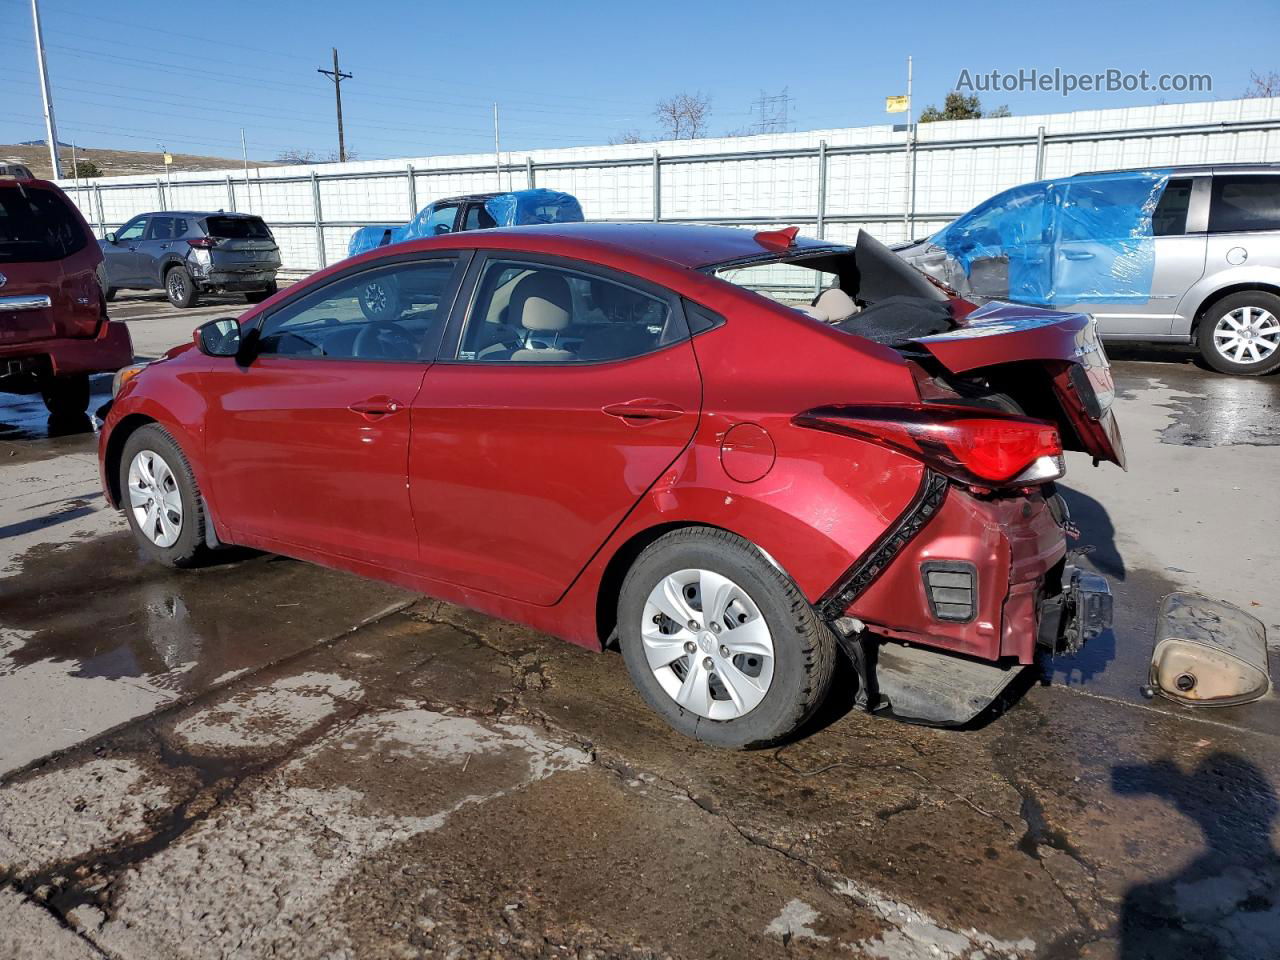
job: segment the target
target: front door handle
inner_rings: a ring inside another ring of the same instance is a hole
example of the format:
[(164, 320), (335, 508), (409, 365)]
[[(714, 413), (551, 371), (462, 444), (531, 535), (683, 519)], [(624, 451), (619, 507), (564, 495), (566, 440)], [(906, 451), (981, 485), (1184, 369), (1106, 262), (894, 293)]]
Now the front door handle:
[(1073, 251), (1069, 250), (1064, 252), (1065, 259), (1076, 261), (1094, 259), (1094, 253), (1086, 251)]
[(350, 405), (348, 409), (362, 416), (367, 420), (374, 421), (396, 413), (403, 408), (403, 404), (393, 398), (386, 396), (374, 396), (362, 401), (358, 401)]
[(683, 408), (673, 403), (649, 398), (643, 398), (604, 406), (601, 411), (608, 415), (636, 425), (647, 422), (656, 422), (676, 419), (685, 413)]

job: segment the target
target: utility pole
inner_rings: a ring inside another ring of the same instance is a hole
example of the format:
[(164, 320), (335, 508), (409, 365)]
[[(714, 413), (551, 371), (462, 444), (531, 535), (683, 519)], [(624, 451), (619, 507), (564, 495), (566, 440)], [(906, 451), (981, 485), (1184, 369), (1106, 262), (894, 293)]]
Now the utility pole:
[(502, 190), (501, 173), (500, 142), (499, 133), (499, 107), (497, 102), (494, 102), (493, 107), (494, 134), (495, 140), (495, 171), (497, 178), (497, 186), (498, 190)]
[(38, 0), (31, 1), (34, 30), (34, 36), (38, 67), (40, 76), (47, 140), (54, 179), (61, 179), (61, 168), (58, 154), (56, 126), (44, 48)]
[(242, 154), (244, 166), (245, 194), (245, 209), (251, 211), (252, 207), (250, 181), (249, 176), (249, 168), (247, 158), (247, 149), (244, 128), (240, 128), (240, 136), (242, 148)]
[(339, 67), (338, 51), (332, 47), (333, 63), (333, 70), (326, 70), (319, 67), (317, 71), (329, 77), (333, 82), (335, 88), (339, 162), (346, 162), (342, 109), (341, 90), (341, 82), (345, 79), (352, 79), (352, 74), (342, 72)]

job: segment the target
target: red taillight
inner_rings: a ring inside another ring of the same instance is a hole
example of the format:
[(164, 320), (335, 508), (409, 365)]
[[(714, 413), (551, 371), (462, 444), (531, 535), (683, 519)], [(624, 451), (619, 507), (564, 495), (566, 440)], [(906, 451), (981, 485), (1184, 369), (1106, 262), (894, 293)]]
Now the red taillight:
[(217, 239), (208, 236), (192, 238), (187, 241), (190, 246), (199, 249), (211, 249), (217, 245)]
[(1056, 461), (1062, 456), (1062, 443), (1056, 427), (1044, 421), (967, 407), (947, 405), (915, 404), (886, 406), (833, 406), (816, 409), (796, 417), (796, 424), (838, 434), (852, 436), (909, 453), (945, 475), (965, 483), (986, 487), (1038, 483), (1061, 475), (1060, 463), (1054, 470), (1038, 462), (1045, 458)]

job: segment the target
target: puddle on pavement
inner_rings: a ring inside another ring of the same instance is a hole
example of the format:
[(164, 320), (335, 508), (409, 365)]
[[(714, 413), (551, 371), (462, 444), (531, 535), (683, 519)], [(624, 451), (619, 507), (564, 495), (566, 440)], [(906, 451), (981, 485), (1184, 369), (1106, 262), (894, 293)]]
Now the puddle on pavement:
[(408, 596), (396, 588), (284, 558), (259, 555), (195, 571), (173, 571), (144, 559), (127, 531), (66, 546), (42, 544), (17, 559), (15, 574), (0, 580), (0, 628), (18, 638), (0, 658), (0, 677), (41, 661), (68, 662), (71, 677), (146, 678), (150, 685), (179, 693), (201, 688), (231, 672), (257, 666), (305, 648), (358, 624)]
[(110, 375), (91, 378), (91, 394), (88, 415), (67, 418), (51, 418), (40, 396), (0, 393), (0, 465), (33, 462), (71, 453), (93, 453), (96, 449), (95, 430), (99, 422), (91, 414), (106, 403), (110, 395)]
[(1234, 377), (1203, 370), (1189, 364), (1168, 364), (1157, 367), (1128, 368), (1116, 371), (1118, 394), (1122, 399), (1138, 399), (1154, 382), (1171, 391), (1172, 395), (1161, 406), (1171, 411), (1172, 421), (1160, 434), (1162, 442), (1178, 445), (1208, 447), (1235, 445), (1280, 446), (1280, 380), (1275, 377)]

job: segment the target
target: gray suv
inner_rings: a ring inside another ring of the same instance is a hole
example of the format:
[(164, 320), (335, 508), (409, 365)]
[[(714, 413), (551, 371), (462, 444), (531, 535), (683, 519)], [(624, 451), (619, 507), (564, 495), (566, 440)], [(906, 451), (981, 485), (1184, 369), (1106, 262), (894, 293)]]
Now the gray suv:
[(276, 274), (281, 265), (280, 251), (266, 223), (259, 216), (231, 213), (165, 211), (138, 215), (100, 241), (105, 260), (107, 300), (119, 289), (164, 289), (173, 306), (193, 307), (202, 292), (242, 292), (250, 303), (259, 303), (277, 291)]
[(974, 300), (1013, 300), (1092, 314), (1102, 337), (1111, 340), (1196, 344), (1208, 364), (1225, 374), (1260, 375), (1280, 368), (1280, 163), (1197, 166), (1087, 174), (1015, 187), (982, 203), (930, 238), (897, 248), (898, 255)]

